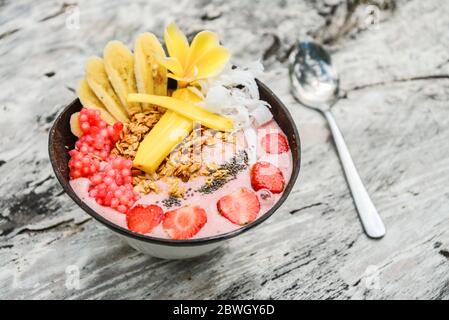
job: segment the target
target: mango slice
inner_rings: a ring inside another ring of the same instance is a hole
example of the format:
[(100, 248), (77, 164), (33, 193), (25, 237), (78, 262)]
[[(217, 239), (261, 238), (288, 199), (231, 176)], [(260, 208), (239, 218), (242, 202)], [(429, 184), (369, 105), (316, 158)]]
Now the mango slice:
[(109, 42), (105, 47), (103, 52), (105, 69), (109, 79), (114, 89), (122, 104), (125, 108), (128, 114), (131, 115), (142, 111), (140, 104), (127, 101), (127, 94), (137, 92), (137, 87), (134, 72), (134, 58), (131, 52), (122, 42), (115, 40)]
[(133, 166), (148, 173), (155, 172), (162, 162), (170, 153), (193, 129), (193, 124), (192, 120), (186, 118), (172, 111), (167, 110), (158, 122), (140, 144), (133, 162)]
[(92, 57), (88, 59), (86, 66), (86, 79), (89, 86), (98, 98), (104, 105), (111, 115), (116, 119), (123, 122), (128, 120), (128, 115), (115, 93), (110, 83), (107, 75), (105, 69), (103, 59), (96, 57)]
[[(175, 112), (170, 110), (167, 110), (160, 120), (146, 136), (139, 146), (136, 156), (133, 163), (134, 167), (149, 173), (155, 172), (162, 162), (169, 154), (193, 129), (194, 122), (190, 119), (186, 118)], [(183, 89), (178, 89), (173, 94), (174, 98), (194, 104), (200, 101), (201, 99), (189, 90)]]
[[(181, 100), (176, 98), (174, 93), (174, 97), (167, 97), (143, 94), (130, 94), (127, 101), (149, 103), (154, 104), (175, 112), (183, 116), (199, 123), (209, 128), (221, 131), (232, 131), (233, 127), (233, 120), (210, 112), (203, 108), (196, 105), (190, 101)], [(175, 91), (179, 93), (186, 92), (192, 92), (187, 89), (179, 89)], [(187, 91), (180, 91), (185, 90)]]
[(109, 124), (113, 125), (117, 121), (106, 109), (106, 108), (91, 89), (85, 79), (80, 81), (77, 90), (77, 94), (82, 104), (86, 108), (99, 110), (101, 114), (101, 118)]

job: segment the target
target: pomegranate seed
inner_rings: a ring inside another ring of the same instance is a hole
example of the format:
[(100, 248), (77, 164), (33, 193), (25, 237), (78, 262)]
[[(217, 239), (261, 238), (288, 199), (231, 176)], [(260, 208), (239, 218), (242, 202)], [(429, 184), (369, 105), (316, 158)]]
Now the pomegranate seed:
[(108, 135), (108, 130), (106, 129), (101, 129), (100, 131), (100, 135), (104, 137), (105, 138), (107, 138), (109, 134)]
[(79, 116), (79, 121), (80, 123), (85, 122), (89, 119), (88, 118), (87, 115), (82, 112), (81, 112)]
[(120, 198), (123, 194), (123, 191), (121, 189), (117, 189), (114, 193), (114, 195), (116, 198)]
[(81, 161), (77, 160), (78, 161), (74, 161), (73, 164), (73, 168), (80, 169), (83, 167), (83, 163), (82, 165)]
[(117, 198), (113, 198), (112, 197), (110, 206), (113, 208), (117, 208), (119, 205), (119, 200), (115, 199)]
[(97, 199), (100, 198), (104, 198), (106, 195), (106, 189), (100, 189), (98, 190)]
[(121, 185), (123, 185), (124, 181), (123, 177), (121, 176), (117, 176), (115, 179), (116, 184), (120, 186)]
[(73, 170), (72, 172), (71, 170), (71, 175), (73, 179), (74, 179), (78, 178), (82, 176), (80, 171), (78, 170)]
[(127, 209), (127, 207), (123, 205), (118, 205), (117, 210), (122, 213), (126, 213)]
[(80, 112), (79, 119), (80, 127), (83, 134), (75, 144), (75, 149), (68, 152), (71, 158), (68, 163), (70, 170), (70, 178), (75, 179), (81, 177), (86, 177), (90, 179), (89, 196), (94, 197), (98, 204), (112, 207), (120, 212), (125, 213), (140, 198), (140, 194), (133, 190), (131, 169), (132, 167), (132, 161), (118, 156), (111, 156), (110, 154), (123, 129), (123, 124), (118, 122), (113, 125), (108, 125), (105, 121), (101, 119), (101, 114), (99, 110), (83, 108)]
[(105, 184), (109, 186), (114, 182), (113, 178), (109, 177), (111, 176), (105, 176), (103, 180)]
[(115, 169), (120, 169), (121, 167), (121, 162), (122, 164), (121, 158), (116, 158), (112, 160), (112, 167)]

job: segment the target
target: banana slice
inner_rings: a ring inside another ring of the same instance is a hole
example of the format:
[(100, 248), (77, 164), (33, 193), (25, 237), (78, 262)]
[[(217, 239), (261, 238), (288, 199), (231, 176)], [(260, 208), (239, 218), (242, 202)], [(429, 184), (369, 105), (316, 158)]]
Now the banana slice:
[(105, 47), (103, 52), (104, 58), (105, 69), (109, 79), (122, 104), (130, 115), (137, 113), (142, 111), (139, 103), (128, 102), (127, 97), (129, 93), (137, 93), (137, 88), (134, 73), (134, 59), (132, 53), (124, 44), (119, 41), (114, 40), (109, 42)]
[(70, 118), (70, 125), (71, 131), (75, 136), (79, 138), (80, 137), (84, 134), (83, 133), (79, 125), (79, 112), (75, 112), (77, 113), (73, 113)]
[(109, 124), (113, 124), (118, 121), (106, 110), (106, 108), (91, 89), (85, 79), (80, 81), (77, 89), (77, 93), (82, 105), (86, 108), (92, 109), (99, 110), (101, 114), (101, 118)]
[[(135, 68), (135, 75), (137, 83), (138, 92), (143, 93), (167, 96), (167, 72), (166, 68), (158, 64), (153, 55), (158, 55), (165, 58), (165, 53), (159, 41), (155, 35), (151, 33), (142, 33), (136, 38), (134, 50)], [(141, 104), (144, 110), (151, 108), (151, 104)]]
[(105, 70), (103, 59), (96, 57), (92, 57), (88, 59), (86, 66), (86, 79), (89, 86), (98, 98), (105, 106), (111, 115), (118, 120), (123, 122), (128, 120), (128, 115), (126, 111), (123, 106), (122, 106), (111, 85)]

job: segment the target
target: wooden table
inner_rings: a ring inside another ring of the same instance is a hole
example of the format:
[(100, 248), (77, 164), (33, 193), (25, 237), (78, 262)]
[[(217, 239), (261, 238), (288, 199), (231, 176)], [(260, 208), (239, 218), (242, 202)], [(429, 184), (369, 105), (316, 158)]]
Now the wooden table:
[[(449, 3), (441, 1), (371, 1), (382, 6), (349, 5), (344, 1), (239, 1), (137, 1), (128, 5), (118, 0), (68, 2), (67, 1), (0, 1), (0, 200), (0, 298), (64, 299), (131, 298), (225, 298), (324, 299), (449, 298)], [(258, 228), (232, 241), (212, 254), (190, 261), (164, 261), (142, 255), (127, 246), (109, 231), (80, 210), (62, 191), (52, 172), (47, 153), (47, 135), (55, 116), (75, 97), (74, 88), (83, 75), (84, 62), (89, 55), (98, 54), (108, 40), (119, 39), (130, 45), (138, 31), (153, 31), (160, 37), (164, 26), (174, 19), (189, 35), (207, 27), (217, 31), (233, 53), (236, 65), (262, 59), (267, 71), (262, 78), (288, 106), (298, 125), (303, 145), (300, 177), (289, 199), (276, 214)], [(320, 115), (301, 106), (290, 96), (286, 58), (297, 38), (314, 38), (326, 44), (341, 75), (341, 100), (333, 109), (360, 173), (387, 227), (387, 236), (378, 241), (368, 239), (362, 230), (325, 122)]]

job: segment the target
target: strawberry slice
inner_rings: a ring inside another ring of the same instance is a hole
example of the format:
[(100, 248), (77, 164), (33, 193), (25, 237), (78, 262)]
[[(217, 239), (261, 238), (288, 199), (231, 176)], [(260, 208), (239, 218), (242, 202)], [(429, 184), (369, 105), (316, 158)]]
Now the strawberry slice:
[(164, 217), (163, 226), (164, 230), (166, 231), (170, 238), (179, 240), (191, 238), (200, 231), (202, 227), (206, 224), (207, 220), (207, 216), (205, 210), (198, 206), (186, 206), (181, 208), (167, 212)]
[(252, 168), (250, 173), (251, 179), (251, 184), (254, 190), (266, 189), (273, 193), (279, 193), (283, 191), (285, 183), (285, 180), (282, 173), (279, 168), (268, 162), (261, 161), (254, 164)]
[(163, 209), (156, 205), (142, 206), (144, 205), (136, 205), (127, 212), (127, 224), (129, 229), (135, 232), (144, 234), (149, 232), (161, 222), (163, 217)]
[(223, 197), (217, 202), (217, 208), (221, 215), (222, 215), (233, 223), (240, 225), (244, 225), (249, 223), (255, 220), (260, 210), (260, 204), (256, 194), (252, 191), (246, 188), (241, 188)]
[(279, 133), (267, 133), (262, 139), (261, 143), (267, 153), (274, 154), (278, 154), (286, 152), (289, 150), (288, 142), (286, 138), (283, 134)]

